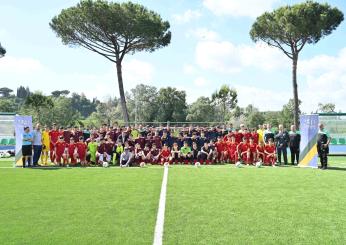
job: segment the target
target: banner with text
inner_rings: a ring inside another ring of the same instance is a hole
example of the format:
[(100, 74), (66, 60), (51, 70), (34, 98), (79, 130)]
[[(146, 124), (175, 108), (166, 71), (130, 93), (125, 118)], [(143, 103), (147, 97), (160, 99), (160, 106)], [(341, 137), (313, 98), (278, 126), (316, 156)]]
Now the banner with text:
[(317, 168), (318, 166), (317, 140), (318, 131), (319, 117), (318, 115), (301, 115), (300, 118), (300, 130), (301, 134), (300, 153), (299, 160), (300, 158), (299, 165), (301, 167), (308, 167)]

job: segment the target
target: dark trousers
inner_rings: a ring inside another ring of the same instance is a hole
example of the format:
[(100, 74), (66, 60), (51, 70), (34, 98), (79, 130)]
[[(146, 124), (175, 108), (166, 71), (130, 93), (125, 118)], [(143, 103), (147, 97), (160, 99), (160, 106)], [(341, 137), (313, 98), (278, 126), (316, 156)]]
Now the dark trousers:
[(328, 160), (328, 154), (327, 152), (322, 150), (322, 151), (319, 152), (320, 161), (321, 165), (321, 168), (327, 168)]
[(323, 147), (323, 144), (319, 142), (317, 144), (317, 149), (320, 160), (321, 166), (322, 169), (326, 169), (327, 167), (328, 161), (329, 147)]
[(295, 159), (298, 165), (299, 163), (299, 158), (300, 150), (292, 147), (290, 147), (291, 157), (291, 164), (294, 165), (295, 163)]
[(37, 165), (41, 155), (42, 149), (42, 145), (34, 145), (33, 148), (33, 164), (34, 166)]
[(288, 162), (287, 157), (287, 148), (285, 147), (277, 147), (278, 162), (281, 164), (281, 153), (282, 155), (283, 153), (284, 163), (286, 166)]

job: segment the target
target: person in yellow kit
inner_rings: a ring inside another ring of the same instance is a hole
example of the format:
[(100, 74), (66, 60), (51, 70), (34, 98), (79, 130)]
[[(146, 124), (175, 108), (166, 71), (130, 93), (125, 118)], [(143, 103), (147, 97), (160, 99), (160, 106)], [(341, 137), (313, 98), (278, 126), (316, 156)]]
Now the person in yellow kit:
[(48, 156), (50, 149), (50, 142), (49, 129), (46, 125), (42, 134), (42, 148), (41, 161), (41, 165), (47, 165), (48, 163)]
[(264, 142), (264, 130), (262, 125), (258, 125), (258, 131), (257, 129), (258, 138), (258, 142)]

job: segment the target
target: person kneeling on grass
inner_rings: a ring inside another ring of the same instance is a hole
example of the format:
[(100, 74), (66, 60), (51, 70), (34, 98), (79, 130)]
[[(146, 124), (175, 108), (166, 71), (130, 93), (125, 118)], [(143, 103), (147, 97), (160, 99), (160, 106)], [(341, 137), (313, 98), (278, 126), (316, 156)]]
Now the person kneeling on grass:
[(160, 154), (161, 165), (165, 165), (163, 164), (167, 162), (170, 163), (171, 159), (171, 152), (168, 147), (166, 143), (164, 143), (163, 147)]
[(257, 150), (257, 160), (262, 162), (263, 164), (265, 161), (265, 147), (263, 141), (259, 141), (259, 142), (256, 148)]
[(243, 141), (237, 146), (237, 151), (239, 155), (239, 161), (241, 161), (246, 164), (249, 165), (249, 161), (250, 161), (248, 157), (250, 155), (249, 152), (249, 145), (246, 137), (243, 137)]
[(208, 142), (204, 142), (204, 146), (201, 149), (199, 159), (200, 157), (200, 162), (206, 164), (204, 163), (208, 164), (211, 164), (211, 160), (213, 159), (213, 151), (211, 147), (210, 149)]
[(98, 143), (96, 142), (94, 137), (92, 137), (90, 142), (89, 143), (87, 148), (88, 148), (87, 160), (88, 164), (95, 164), (96, 162), (96, 156), (98, 145)]
[(123, 152), (120, 157), (120, 167), (128, 167), (132, 166), (133, 156), (133, 155), (129, 150), (129, 148), (125, 147)]
[(68, 163), (69, 163), (74, 166), (77, 164), (77, 159), (78, 155), (77, 150), (77, 146), (75, 142), (74, 137), (70, 137), (70, 143), (68, 145)]
[(87, 166), (86, 156), (87, 150), (87, 146), (84, 140), (83, 136), (80, 136), (79, 138), (79, 142), (76, 143), (77, 153), (77, 158), (82, 166)]
[(181, 158), (180, 157), (180, 152), (179, 147), (177, 142), (174, 142), (171, 152), (171, 160), (173, 164), (177, 164), (179, 163)]
[(152, 149), (150, 151), (150, 163), (153, 164), (158, 164), (159, 162), (160, 155), (160, 151), (157, 147), (156, 144), (152, 144)]
[(68, 144), (65, 143), (64, 138), (63, 136), (60, 136), (57, 143), (56, 143), (55, 147), (55, 151), (56, 161), (58, 166), (63, 166), (68, 163)]
[(143, 150), (140, 145), (141, 144), (137, 143), (135, 144), (134, 155), (134, 163), (139, 166), (141, 162), (145, 162), (145, 159), (143, 159)]
[(247, 159), (248, 157), (249, 164), (255, 165), (255, 164), (257, 160), (257, 145), (258, 144), (254, 143), (254, 139), (251, 137), (250, 137), (248, 152)]
[(197, 142), (193, 142), (192, 145), (192, 150), (191, 154), (192, 154), (191, 158), (193, 163), (194, 164), (199, 161), (199, 158), (200, 152), (198, 148)]
[(98, 162), (101, 167), (105, 161), (106, 162), (110, 163), (111, 161), (111, 155), (107, 153), (107, 144), (105, 139), (103, 138), (101, 138), (101, 142), (99, 146), (97, 150)]
[(275, 167), (276, 159), (276, 148), (274, 142), (272, 138), (269, 138), (268, 141), (269, 143), (265, 145), (265, 165), (273, 165), (271, 166)]
[(192, 154), (191, 153), (191, 149), (188, 145), (188, 143), (189, 142), (185, 141), (183, 147), (180, 149), (182, 161), (186, 164), (188, 164), (190, 162)]
[(113, 153), (113, 165), (117, 165), (119, 161), (121, 155), (124, 151), (124, 148), (121, 141), (118, 141), (116, 146), (115, 147), (115, 151)]

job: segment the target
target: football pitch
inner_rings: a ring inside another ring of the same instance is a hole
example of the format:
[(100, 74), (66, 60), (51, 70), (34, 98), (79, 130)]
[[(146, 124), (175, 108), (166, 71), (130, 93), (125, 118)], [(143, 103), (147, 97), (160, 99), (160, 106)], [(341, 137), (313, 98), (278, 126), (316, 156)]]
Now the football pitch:
[[(346, 158), (330, 158), (331, 170), (324, 171), (291, 167), (267, 167), (258, 169), (254, 167), (237, 168), (229, 165), (195, 167), (191, 166), (173, 166), (169, 168), (167, 189), (163, 244), (342, 244), (346, 244)], [(32, 169), (6, 168), (11, 166), (11, 161), (0, 160), (0, 244), (152, 244), (164, 169), (156, 166), (129, 169), (107, 168)]]

